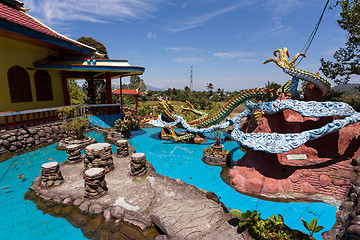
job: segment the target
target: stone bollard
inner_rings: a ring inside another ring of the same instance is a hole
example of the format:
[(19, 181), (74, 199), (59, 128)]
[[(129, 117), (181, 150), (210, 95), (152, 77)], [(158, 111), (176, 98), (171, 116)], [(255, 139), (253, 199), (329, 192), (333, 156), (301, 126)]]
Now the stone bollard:
[(134, 153), (131, 158), (130, 165), (130, 175), (133, 176), (141, 176), (147, 173), (146, 164), (146, 158), (144, 153)]
[(80, 145), (76, 144), (73, 144), (66, 146), (65, 149), (67, 153), (68, 162), (71, 164), (74, 163), (78, 162), (82, 160), (81, 155), (80, 148), (79, 150)]
[(46, 187), (50, 187), (54, 185), (56, 186), (61, 184), (63, 183), (63, 179), (62, 175), (60, 171), (59, 163), (57, 162), (49, 162), (41, 165), (41, 184)]
[(85, 195), (84, 193), (85, 198), (98, 198), (104, 195), (106, 195), (108, 189), (107, 186), (105, 179), (105, 169), (103, 168), (91, 168), (87, 170), (86, 170), (83, 176), (83, 177), (85, 181), (84, 186), (85, 184)]
[(129, 155), (128, 141), (126, 140), (119, 140), (116, 142), (117, 150), (117, 154), (119, 157), (122, 156), (124, 157)]
[(87, 146), (85, 149), (84, 167), (84, 171), (85, 171), (91, 168), (104, 168), (106, 173), (114, 169), (112, 154), (111, 145), (108, 143), (95, 143), (97, 144), (92, 144)]

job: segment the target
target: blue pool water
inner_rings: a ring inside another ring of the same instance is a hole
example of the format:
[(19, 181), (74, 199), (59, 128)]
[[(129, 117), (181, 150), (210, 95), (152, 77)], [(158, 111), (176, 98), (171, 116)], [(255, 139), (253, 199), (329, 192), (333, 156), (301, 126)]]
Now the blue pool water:
[[(209, 145), (211, 141), (203, 145), (185, 144), (177, 144), (170, 141), (162, 141), (157, 138), (160, 129), (151, 128), (134, 132), (134, 138), (129, 140), (138, 152), (145, 152), (147, 159), (151, 162), (158, 173), (175, 178), (179, 178), (200, 188), (215, 192), (228, 207), (243, 210), (259, 210), (264, 218), (274, 213), (283, 215), (288, 226), (305, 231), (300, 220), (301, 217), (308, 221), (317, 217), (320, 225), (325, 226), (325, 230), (330, 230), (335, 220), (335, 212), (336, 208), (322, 203), (279, 203), (260, 200), (239, 194), (221, 180), (220, 175), (221, 168), (204, 164), (201, 160), (202, 150)], [(62, 240), (67, 239), (71, 240), (86, 239), (82, 234), (80, 229), (74, 228), (65, 219), (53, 217), (38, 210), (34, 202), (24, 200), (24, 196), (33, 181), (40, 173), (40, 165), (48, 161), (55, 161), (62, 162), (66, 160), (66, 152), (54, 150), (57, 143), (34, 151), (20, 155), (0, 163), (0, 240), (14, 240), (31, 239), (43, 240)], [(226, 142), (225, 147), (234, 153), (234, 159), (238, 159), (243, 155), (235, 142)], [(99, 142), (104, 142), (103, 136), (92, 132), (86, 135), (93, 137)], [(320, 234), (315, 234), (316, 239), (321, 239)], [(115, 146), (112, 151), (116, 151)]]

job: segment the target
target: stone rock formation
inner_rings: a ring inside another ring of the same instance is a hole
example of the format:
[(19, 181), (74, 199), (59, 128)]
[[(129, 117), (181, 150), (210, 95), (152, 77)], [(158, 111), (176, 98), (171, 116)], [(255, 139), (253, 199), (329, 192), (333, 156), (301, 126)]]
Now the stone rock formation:
[(82, 159), (80, 149), (80, 145), (76, 144), (72, 144), (67, 146), (66, 145), (65, 149), (67, 153), (67, 158), (69, 163), (75, 163), (81, 161), (82, 161)]
[(61, 184), (62, 182), (63, 184), (63, 179), (62, 175), (60, 171), (59, 163), (57, 162), (48, 162), (41, 165), (41, 184), (46, 187), (56, 186)]
[(91, 168), (86, 171), (85, 172), (83, 178), (84, 176), (85, 184), (84, 182), (85, 188), (85, 192), (84, 197), (87, 198), (97, 198), (102, 196), (106, 194), (108, 189), (107, 186), (105, 179), (105, 169), (101, 168)]
[(92, 144), (88, 146), (85, 148), (84, 169), (85, 171), (91, 168), (104, 168), (106, 173), (114, 169), (112, 154), (111, 145), (108, 143), (95, 143), (97, 144)]
[[(360, 123), (355, 123), (341, 129), (337, 132), (332, 133), (313, 141), (310, 141), (296, 149), (284, 153), (274, 154), (247, 149), (247, 153), (243, 156), (229, 172), (231, 184), (239, 191), (250, 194), (260, 195), (266, 198), (281, 199), (283, 200), (295, 198), (299, 200), (321, 200), (334, 205), (345, 198), (350, 188), (350, 182), (353, 177), (353, 167), (351, 164), (352, 159), (360, 154)], [(332, 122), (337, 117), (324, 117), (320, 118), (308, 117), (304, 117), (298, 113), (291, 110), (286, 110), (274, 114), (265, 116), (257, 124), (247, 120), (241, 130), (247, 133), (265, 133), (269, 132), (288, 133), (296, 133), (312, 129), (320, 128), (326, 124)]]

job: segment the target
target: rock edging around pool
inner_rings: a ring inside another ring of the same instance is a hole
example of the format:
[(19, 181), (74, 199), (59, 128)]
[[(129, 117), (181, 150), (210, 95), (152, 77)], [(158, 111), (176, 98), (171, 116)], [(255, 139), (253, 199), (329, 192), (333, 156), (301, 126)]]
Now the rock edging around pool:
[(112, 154), (115, 169), (105, 174), (108, 190), (106, 195), (96, 199), (88, 199), (84, 197), (83, 162), (71, 164), (65, 162), (59, 165), (64, 181), (61, 185), (48, 188), (42, 186), (40, 176), (35, 179), (26, 196), (29, 199), (35, 201), (40, 209), (52, 215), (65, 217), (74, 227), (80, 227), (86, 237), (96, 239), (152, 239), (253, 239), (247, 232), (237, 233), (237, 226), (231, 226), (229, 222), (233, 217), (230, 213), (225, 213), (224, 208), (214, 193), (201, 190), (190, 184), (157, 174), (149, 162), (146, 163), (147, 169), (147, 174), (140, 177), (133, 177), (129, 175), (131, 155), (119, 158), (116, 154)]

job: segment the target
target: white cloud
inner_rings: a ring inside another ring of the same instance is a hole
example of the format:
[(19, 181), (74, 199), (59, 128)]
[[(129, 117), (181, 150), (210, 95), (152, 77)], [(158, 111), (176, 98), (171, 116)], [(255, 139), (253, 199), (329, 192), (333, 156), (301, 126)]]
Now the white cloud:
[(179, 63), (183, 63), (194, 64), (202, 62), (209, 60), (205, 58), (187, 57), (189, 58), (176, 58), (175, 61)]
[(242, 58), (254, 55), (254, 53), (248, 52), (234, 51), (230, 51), (228, 52), (223, 52), (217, 53), (213, 53), (213, 56), (223, 58)]
[(181, 52), (196, 52), (203, 51), (203, 50), (190, 47), (169, 47), (164, 49), (168, 51)]
[(214, 12), (207, 13), (196, 17), (193, 17), (191, 20), (185, 21), (182, 20), (180, 23), (176, 24), (177, 26), (167, 29), (171, 32), (178, 32), (188, 30), (202, 25), (209, 21), (218, 16), (235, 10), (241, 7), (242, 7), (254, 4), (257, 1), (246, 0), (245, 1), (241, 1), (241, 2), (221, 9)]
[(68, 20), (75, 20), (97, 22), (106, 22), (111, 19), (113, 21), (128, 21), (134, 19), (141, 19), (149, 16), (158, 9), (158, 4), (165, 0), (85, 0), (58, 0), (54, 1), (32, 0), (23, 0), (24, 4), (24, 7), (30, 7), (29, 13), (33, 16), (46, 23), (49, 24), (61, 23)]
[(147, 37), (149, 39), (156, 39), (156, 34), (151, 32), (148, 32)]

